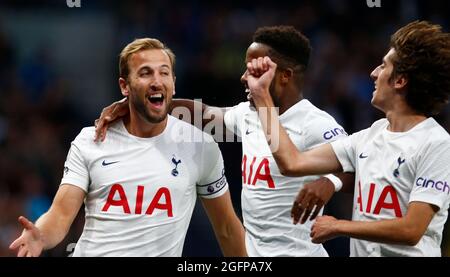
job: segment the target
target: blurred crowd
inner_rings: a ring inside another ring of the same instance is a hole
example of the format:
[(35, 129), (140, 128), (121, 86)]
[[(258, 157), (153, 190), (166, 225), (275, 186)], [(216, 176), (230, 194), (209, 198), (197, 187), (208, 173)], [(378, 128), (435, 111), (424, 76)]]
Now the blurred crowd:
[[(117, 85), (118, 52), (131, 40), (138, 37), (155, 37), (165, 42), (177, 55), (177, 97), (202, 99), (208, 105), (231, 106), (245, 100), (244, 88), (238, 79), (244, 70), (245, 52), (257, 27), (269, 25), (293, 25), (310, 37), (314, 49), (306, 82), (305, 96), (320, 108), (328, 112), (351, 133), (370, 126), (381, 114), (370, 105), (374, 85), (369, 76), (387, 50), (390, 36), (397, 28), (415, 19), (426, 19), (442, 25), (449, 32), (450, 20), (450, 1), (382, 1), (383, 8), (368, 9), (366, 1), (332, 0), (283, 2), (263, 1), (244, 3), (222, 1), (218, 3), (200, 1), (123, 1), (119, 3), (107, 1), (83, 1), (79, 12), (81, 21), (85, 12), (106, 14), (111, 18), (111, 26), (114, 36), (109, 45), (114, 55), (109, 58), (110, 74), (105, 78), (115, 90), (107, 93), (109, 99), (91, 108), (98, 114), (86, 113), (85, 108), (74, 101), (74, 82), (83, 82), (64, 75), (52, 61), (52, 49), (37, 50), (25, 57), (17, 50), (23, 48), (10, 32), (2, 31), (2, 16), (11, 11), (32, 14), (42, 12), (75, 16), (77, 11), (66, 7), (64, 1), (5, 1), (0, 2), (0, 256), (11, 256), (8, 246), (21, 231), (16, 220), (19, 214), (35, 220), (48, 209), (62, 177), (63, 164), (71, 142), (83, 127), (90, 126), (103, 107), (120, 98)], [(184, 254), (188, 256), (221, 255), (206, 217), (198, 206), (196, 209), (186, 242)], [(240, 214), (240, 195), (241, 175), (240, 171), (241, 149), (238, 143), (220, 144), (225, 160), (228, 179), (236, 211)], [(43, 254), (49, 256), (67, 256), (70, 252), (70, 243), (76, 242), (83, 226), (83, 212), (80, 212), (68, 236), (60, 246)], [(337, 195), (325, 211), (339, 217), (350, 217), (352, 196)], [(348, 256), (348, 240), (341, 239), (330, 242), (326, 246), (332, 256)], [(446, 129), (450, 131), (450, 111), (448, 107), (437, 119)], [(445, 231), (442, 254), (450, 257), (450, 231)], [(88, 43), (96, 43), (95, 38)]]

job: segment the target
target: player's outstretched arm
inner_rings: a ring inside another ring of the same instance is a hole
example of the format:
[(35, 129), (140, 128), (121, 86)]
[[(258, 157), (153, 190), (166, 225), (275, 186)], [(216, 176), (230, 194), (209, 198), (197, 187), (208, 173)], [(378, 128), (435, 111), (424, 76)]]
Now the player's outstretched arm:
[(18, 248), (17, 257), (39, 257), (44, 247), (44, 242), (39, 229), (30, 221), (26, 217), (21, 216), (17, 219), (24, 229), (21, 236), (14, 241), (10, 246), (10, 250), (14, 250)]
[(420, 202), (411, 202), (405, 217), (389, 220), (382, 220), (370, 222), (339, 220), (329, 216), (318, 217), (311, 230), (311, 235), (313, 243), (321, 243), (339, 236), (346, 236), (358, 239), (382, 243), (398, 244), (412, 246), (416, 245), (421, 239), (438, 209), (437, 207), (428, 203)]
[(43, 250), (50, 249), (54, 247), (62, 241), (66, 235), (83, 202), (86, 193), (81, 189), (75, 186), (69, 185), (61, 185), (49, 210), (36, 221), (35, 225), (23, 216), (19, 217), (19, 222), (24, 229), (20, 237), (15, 240), (10, 246), (10, 250), (17, 250), (17, 256), (22, 257), (35, 257), (39, 256)]
[(210, 135), (217, 141), (225, 141), (227, 136), (228, 129), (226, 127), (224, 118), (226, 112), (231, 108), (227, 107), (218, 107), (205, 104), (203, 102), (189, 99), (173, 99), (169, 111), (171, 115), (177, 118), (195, 126)]
[[(226, 111), (230, 108), (224, 108), (212, 106), (207, 105), (202, 102), (194, 100), (188, 99), (173, 99), (170, 107), (170, 111), (171, 115), (193, 125), (211, 135), (215, 138), (224, 138), (225, 136), (226, 128), (224, 118)], [(205, 128), (208, 124), (213, 124), (214, 128), (214, 135), (212, 132), (213, 128)]]
[(242, 224), (235, 212), (233, 208), (229, 191), (228, 190), (225, 194), (217, 198), (211, 199), (206, 199), (202, 198), (202, 203), (213, 227), (217, 239), (224, 255), (230, 257), (242, 257), (247, 256), (245, 245), (245, 232)]
[(300, 153), (288, 136), (285, 130), (279, 122), (277, 109), (274, 108), (274, 104), (269, 92), (269, 88), (277, 70), (277, 65), (271, 61), (269, 57), (259, 58), (247, 63), (248, 74), (247, 83), (251, 92), (252, 98), (258, 110), (258, 114), (271, 150), (282, 175), (291, 176), (296, 176), (317, 175), (321, 174), (342, 172), (342, 167), (337, 158), (330, 144), (323, 145), (310, 151)]
[[(203, 130), (206, 125), (213, 121), (216, 124), (220, 124), (224, 133), (226, 129), (224, 121), (224, 115), (228, 108), (222, 108), (211, 106), (209, 106), (198, 101), (187, 99), (173, 99), (168, 112), (192, 125), (203, 125), (201, 126), (196, 126)], [(104, 141), (109, 125), (116, 120), (129, 114), (129, 107), (127, 97), (113, 103), (103, 109), (99, 118), (95, 120), (95, 126), (96, 128), (94, 141)], [(217, 134), (218, 128), (215, 128), (216, 133), (215, 134), (216, 137), (223, 137), (224, 134)]]

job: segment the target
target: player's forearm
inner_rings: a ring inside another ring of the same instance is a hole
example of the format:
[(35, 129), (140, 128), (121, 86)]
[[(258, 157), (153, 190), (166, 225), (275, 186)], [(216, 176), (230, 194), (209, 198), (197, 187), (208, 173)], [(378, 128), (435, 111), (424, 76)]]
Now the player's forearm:
[(241, 222), (237, 217), (238, 216), (233, 216), (233, 218), (229, 219), (227, 224), (220, 230), (216, 230), (216, 235), (223, 253), (227, 257), (243, 257), (247, 256), (245, 245), (245, 232)]
[(213, 136), (216, 140), (225, 141), (227, 135), (224, 120), (225, 113), (228, 108), (222, 108), (213, 106), (209, 106), (199, 101), (192, 100), (188, 99), (174, 99), (170, 107), (170, 111), (171, 115), (176, 117), (188, 123), (193, 125), (207, 133)]
[(381, 243), (397, 244), (413, 246), (418, 243), (423, 234), (417, 227), (407, 222), (405, 218), (399, 218), (401, 219), (385, 220), (370, 222), (353, 221), (341, 220), (337, 221), (335, 227), (336, 228), (335, 232), (341, 236), (346, 236), (358, 239)]
[(278, 112), (275, 108), (269, 92), (258, 94), (263, 96), (253, 99), (258, 109), (258, 114), (268, 143), (281, 174), (286, 176), (295, 177), (300, 176), (315, 175), (341, 172), (342, 168), (333, 151), (330, 145), (324, 145), (310, 151), (304, 152), (300, 152), (289, 137), (284, 127), (280, 124)]
[(187, 109), (193, 114), (195, 111), (203, 113), (207, 107), (208, 106), (199, 101), (197, 101), (190, 99), (173, 99), (169, 108), (169, 112), (172, 113), (174, 109), (182, 107)]
[(55, 212), (50, 209), (48, 212), (43, 215), (36, 221), (35, 226), (39, 229), (41, 236), (41, 241), (43, 242), (45, 250), (53, 248), (59, 244), (63, 240), (67, 234), (69, 230), (71, 223), (70, 219), (66, 218), (63, 216), (59, 215)]
[[(198, 124), (202, 124), (203, 114), (208, 106), (201, 102), (189, 99), (173, 99), (170, 106), (169, 111), (172, 115), (188, 123), (193, 125)], [(199, 122), (195, 122), (196, 117), (198, 118)]]
[[(253, 98), (254, 102), (258, 109), (258, 114), (268, 143), (274, 158), (282, 175), (290, 176), (300, 176), (300, 169), (302, 168), (293, 167), (293, 155), (301, 159), (301, 154), (292, 142), (284, 129), (279, 122), (279, 115), (270, 96), (268, 97), (263, 97)], [(262, 95), (269, 95), (268, 92)]]

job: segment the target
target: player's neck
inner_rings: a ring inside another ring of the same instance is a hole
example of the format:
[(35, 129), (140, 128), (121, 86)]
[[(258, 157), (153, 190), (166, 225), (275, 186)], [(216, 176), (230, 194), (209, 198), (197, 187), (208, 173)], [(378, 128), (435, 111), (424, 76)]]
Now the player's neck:
[(131, 114), (123, 119), (125, 127), (130, 134), (137, 137), (146, 138), (154, 137), (159, 135), (165, 130), (168, 120), (167, 116), (162, 122), (156, 123), (150, 123), (143, 119), (137, 114), (129, 113)]
[(279, 114), (281, 115), (293, 106), (303, 99), (303, 94), (296, 91), (294, 92), (289, 92), (283, 93), (283, 97), (280, 102), (279, 105)]
[(424, 115), (418, 114), (410, 110), (398, 110), (396, 111), (391, 111), (386, 113), (386, 116), (389, 122), (388, 130), (392, 132), (406, 132), (410, 130), (428, 118)]

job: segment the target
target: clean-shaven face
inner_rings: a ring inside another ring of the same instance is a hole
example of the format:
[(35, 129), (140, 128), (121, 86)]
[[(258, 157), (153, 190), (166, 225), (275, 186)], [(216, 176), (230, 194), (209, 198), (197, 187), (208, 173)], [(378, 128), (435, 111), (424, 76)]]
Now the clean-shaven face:
[(395, 92), (394, 83), (391, 77), (394, 67), (393, 68), (392, 58), (395, 54), (395, 50), (391, 49), (383, 58), (382, 64), (377, 67), (371, 74), (371, 78), (375, 81), (375, 89), (373, 93), (373, 97), (371, 101), (372, 105), (384, 111), (389, 104), (391, 99)]

